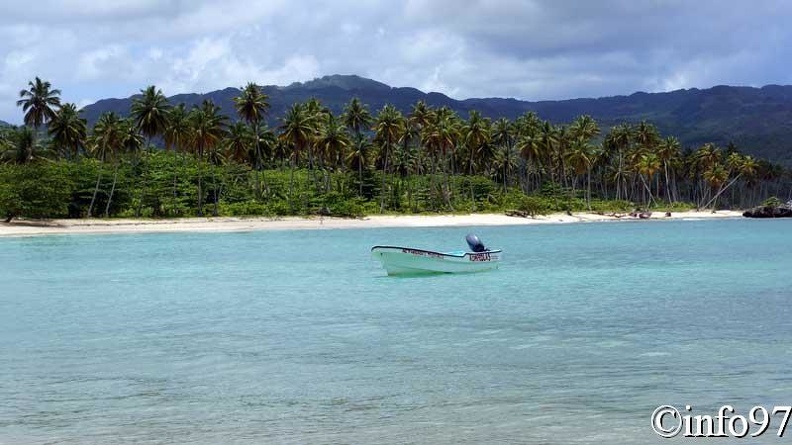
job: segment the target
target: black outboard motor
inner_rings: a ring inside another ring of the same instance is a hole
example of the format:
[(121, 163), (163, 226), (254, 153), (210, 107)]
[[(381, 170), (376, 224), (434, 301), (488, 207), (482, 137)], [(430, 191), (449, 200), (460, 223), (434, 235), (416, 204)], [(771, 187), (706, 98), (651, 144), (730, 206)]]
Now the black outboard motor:
[(466, 240), (470, 248), (473, 252), (484, 252), (487, 250), (482, 242), (475, 234), (469, 234), (466, 236)]

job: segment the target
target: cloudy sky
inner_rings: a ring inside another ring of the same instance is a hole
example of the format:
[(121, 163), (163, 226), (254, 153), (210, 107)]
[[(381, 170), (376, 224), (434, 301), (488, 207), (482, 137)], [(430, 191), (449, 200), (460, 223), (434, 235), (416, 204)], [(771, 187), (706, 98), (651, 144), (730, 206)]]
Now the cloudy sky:
[(0, 120), (21, 123), (22, 115), (15, 103), (19, 92), (35, 75), (50, 81), (65, 100), (82, 106), (107, 97), (127, 97), (148, 85), (157, 85), (168, 95), (187, 92), (205, 92), (250, 82), (283, 85), (329, 74), (357, 74), (397, 86), (411, 86), (459, 98), (499, 96), (533, 100), (607, 96), (642, 91), (655, 92), (723, 84), (756, 86), (792, 83), (792, 2), (785, 0), (343, 0), (318, 1), (310, 0), (3, 0), (0, 9)]

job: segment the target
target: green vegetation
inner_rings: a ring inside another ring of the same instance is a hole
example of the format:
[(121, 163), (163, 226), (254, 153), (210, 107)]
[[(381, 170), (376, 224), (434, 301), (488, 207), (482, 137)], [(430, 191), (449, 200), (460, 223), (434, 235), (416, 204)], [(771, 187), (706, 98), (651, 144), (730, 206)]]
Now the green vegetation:
[(594, 119), (585, 115), (559, 127), (529, 112), (512, 121), (503, 118), (493, 122), (474, 110), (465, 120), (448, 108), (432, 108), (419, 101), (406, 116), (389, 104), (373, 114), (355, 97), (338, 117), (315, 99), (292, 105), (276, 129), (265, 126), (269, 100), (260, 87), (250, 82), (235, 101), (235, 123), (209, 100), (190, 110), (182, 104), (173, 106), (159, 89), (149, 85), (133, 102), (128, 119), (106, 112), (90, 130), (73, 104), (60, 104), (59, 91), (37, 78), (20, 94), (26, 127), (0, 129), (0, 211), (6, 217), (170, 217), (214, 215), (316, 215), (358, 216), (372, 213), (491, 212), (514, 210), (534, 215), (558, 211), (624, 212), (636, 207), (675, 210), (691, 208), (750, 207), (770, 196), (789, 192), (790, 172), (772, 164), (740, 154), (736, 147), (719, 148), (712, 144), (684, 150), (675, 137), (664, 137), (648, 122), (618, 125), (603, 135)]

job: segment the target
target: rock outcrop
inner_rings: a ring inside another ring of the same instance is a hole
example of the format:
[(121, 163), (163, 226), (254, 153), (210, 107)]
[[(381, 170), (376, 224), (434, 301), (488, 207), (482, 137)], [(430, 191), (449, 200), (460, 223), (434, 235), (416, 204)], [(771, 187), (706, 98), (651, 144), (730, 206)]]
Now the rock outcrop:
[(761, 206), (746, 210), (743, 214), (744, 217), (753, 218), (775, 218), (792, 217), (792, 207), (784, 205), (776, 207), (770, 206)]

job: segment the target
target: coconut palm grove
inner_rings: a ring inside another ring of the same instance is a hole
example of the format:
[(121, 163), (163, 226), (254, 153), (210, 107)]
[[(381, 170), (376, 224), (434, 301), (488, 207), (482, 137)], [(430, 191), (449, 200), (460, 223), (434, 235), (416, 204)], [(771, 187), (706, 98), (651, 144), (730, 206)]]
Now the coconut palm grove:
[(376, 213), (483, 212), (517, 211), (529, 216), (557, 211), (619, 212), (634, 209), (709, 209), (750, 207), (768, 200), (787, 200), (791, 185), (790, 172), (778, 165), (743, 154), (736, 145), (685, 147), (672, 135), (661, 135), (651, 122), (624, 123), (605, 130), (588, 115), (558, 126), (530, 112), (514, 120), (485, 118), (476, 110), (464, 117), (445, 107), (433, 108), (420, 101), (404, 112), (389, 105), (374, 111), (353, 97), (337, 116), (315, 99), (293, 104), (274, 129), (267, 126), (268, 98), (254, 82), (243, 87), (235, 101), (235, 116), (227, 116), (210, 100), (188, 110), (184, 104), (171, 104), (161, 90), (152, 85), (140, 91), (126, 117), (108, 111), (90, 129), (74, 103), (61, 103), (59, 90), (37, 77), (23, 90), (17, 103), (24, 115), (24, 126), (0, 128), (0, 211), (8, 221), (16, 217), (39, 218), (329, 215), (350, 217)]

